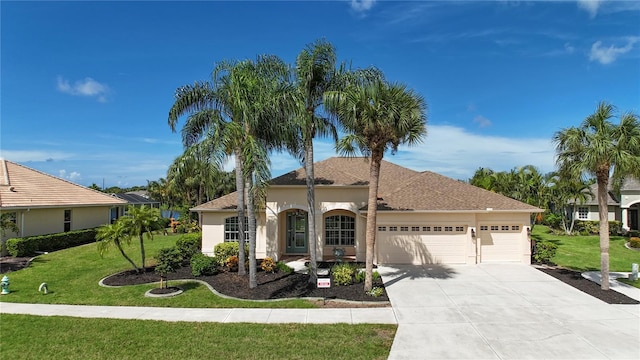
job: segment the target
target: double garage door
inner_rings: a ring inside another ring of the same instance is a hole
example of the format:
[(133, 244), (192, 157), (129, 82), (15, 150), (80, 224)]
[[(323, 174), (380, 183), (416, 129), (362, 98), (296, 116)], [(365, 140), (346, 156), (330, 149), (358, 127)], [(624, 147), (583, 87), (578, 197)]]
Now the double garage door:
[[(376, 239), (377, 255), (377, 263), (382, 264), (463, 264), (467, 262), (468, 256), (473, 257), (474, 253), (473, 244), (465, 228), (453, 227), (449, 232), (450, 227), (436, 228), (428, 228), (432, 231), (421, 231), (427, 227), (420, 228), (418, 232), (416, 227), (408, 227), (407, 231), (402, 231), (406, 227), (387, 227), (381, 226), (378, 230)], [(480, 225), (477, 235), (479, 245), (478, 252), (478, 261), (483, 262), (522, 262), (522, 234), (520, 225)], [(436, 229), (444, 231), (433, 231)]]
[(377, 252), (377, 262), (380, 264), (415, 264), (446, 263), (450, 264), (466, 262), (466, 228), (456, 231), (456, 227), (430, 227), (430, 231), (422, 231), (421, 227), (419, 231), (411, 231), (412, 227), (407, 232), (399, 231), (389, 231), (395, 227), (390, 227), (384, 231), (378, 231), (376, 240)]

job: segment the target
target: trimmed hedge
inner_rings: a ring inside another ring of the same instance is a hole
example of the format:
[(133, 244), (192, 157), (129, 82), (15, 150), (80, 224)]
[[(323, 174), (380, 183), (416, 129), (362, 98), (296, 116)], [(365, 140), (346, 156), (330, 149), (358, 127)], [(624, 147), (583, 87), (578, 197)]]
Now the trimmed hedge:
[(50, 252), (86, 244), (94, 242), (97, 230), (95, 229), (86, 229), (53, 234), (44, 235), (19, 238), (12, 238), (7, 240), (6, 245), (8, 253), (15, 257), (19, 257), (35, 255), (38, 252)]
[[(574, 231), (582, 235), (599, 235), (599, 221), (587, 220), (575, 220)], [(619, 221), (609, 221), (609, 229), (610, 235), (619, 235), (622, 231), (622, 223)]]

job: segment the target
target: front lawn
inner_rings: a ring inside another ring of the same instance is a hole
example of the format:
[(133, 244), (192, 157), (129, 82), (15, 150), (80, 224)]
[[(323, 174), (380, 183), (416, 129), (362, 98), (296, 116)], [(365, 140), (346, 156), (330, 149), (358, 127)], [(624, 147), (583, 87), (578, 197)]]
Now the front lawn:
[[(114, 273), (132, 268), (115, 248), (109, 250), (102, 259), (97, 251), (97, 244), (93, 243), (47, 254), (36, 257), (28, 268), (8, 273), (11, 293), (0, 297), (0, 301), (30, 303), (63, 304), (126, 306), (186, 307), (193, 308), (232, 308), (255, 307), (278, 308), (309, 308), (315, 306), (306, 300), (294, 300), (267, 302), (251, 302), (225, 299), (215, 295), (203, 285), (193, 282), (181, 286), (186, 290), (183, 294), (170, 298), (150, 298), (143, 296), (146, 291), (159, 285), (141, 285), (116, 288), (107, 288), (97, 285), (101, 279)], [(164, 236), (156, 235), (153, 240), (144, 240), (148, 264), (161, 248), (173, 246), (179, 237), (175, 235)], [(138, 245), (136, 241), (130, 246), (125, 247), (126, 253), (140, 265), (140, 253)], [(45, 295), (37, 291), (42, 282), (48, 283), (49, 294)]]
[(288, 359), (387, 359), (397, 327), (393, 325), (356, 325), (336, 324), (326, 325), (304, 324), (232, 324), (152, 321), (135, 320), (93, 319), (2, 314), (2, 341), (0, 347), (0, 359), (83, 359)]
[[(558, 247), (556, 254), (552, 261), (560, 266), (580, 271), (600, 271), (600, 242), (598, 236), (577, 236), (555, 235), (549, 231), (548, 227), (541, 225), (536, 225), (533, 230), (532, 237), (538, 241), (546, 240), (556, 243)], [(640, 262), (640, 252), (630, 250), (625, 247), (626, 238), (619, 236), (611, 236), (609, 253), (610, 259), (610, 271), (631, 271), (631, 264)]]

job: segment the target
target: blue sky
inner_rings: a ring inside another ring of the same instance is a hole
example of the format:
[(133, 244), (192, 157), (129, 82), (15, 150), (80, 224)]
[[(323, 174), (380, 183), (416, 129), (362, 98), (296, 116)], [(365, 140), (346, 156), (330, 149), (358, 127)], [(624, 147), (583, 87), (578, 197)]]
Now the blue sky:
[[(404, 83), (425, 97), (428, 107), (428, 135), (422, 145), (385, 155), (385, 159), (417, 170), (430, 170), (458, 179), (468, 179), (479, 166), (500, 170), (531, 164), (546, 172), (554, 169), (554, 150), (550, 139), (558, 129), (579, 124), (602, 101), (608, 101), (623, 111), (640, 111), (640, 1), (412, 1), (372, 1), (146, 2), (1, 2), (0, 157), (85, 185), (134, 186), (165, 176), (168, 166), (182, 151), (179, 133), (171, 133), (166, 120), (177, 86), (208, 79), (216, 61), (252, 58), (259, 54), (276, 54), (290, 64), (305, 45), (323, 37), (335, 45), (340, 60), (349, 61), (355, 67), (378, 66), (390, 80)], [(277, 175), (299, 167), (297, 161), (284, 154), (273, 154), (272, 174)], [(324, 140), (316, 142), (316, 161), (335, 155), (332, 144)]]

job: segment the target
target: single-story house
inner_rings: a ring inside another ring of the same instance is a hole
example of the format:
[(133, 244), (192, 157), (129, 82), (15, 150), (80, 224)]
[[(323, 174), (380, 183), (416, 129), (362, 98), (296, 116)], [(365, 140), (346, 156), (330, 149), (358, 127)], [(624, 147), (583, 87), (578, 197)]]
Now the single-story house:
[(111, 209), (121, 206), (126, 205), (126, 201), (111, 196), (50, 175), (7, 160), (0, 159), (0, 210), (2, 214), (8, 213), (17, 226), (19, 232), (4, 231), (2, 235), (2, 246), (8, 238), (40, 235), (91, 228), (110, 223)]
[[(375, 260), (377, 264), (425, 264), (429, 263), (474, 264), (482, 262), (507, 262), (530, 263), (530, 214), (543, 211), (529, 205), (429, 171), (419, 172), (383, 160), (380, 173)], [(270, 180), (265, 209), (259, 210), (257, 218), (257, 258), (269, 256), (277, 260), (289, 255), (308, 255), (309, 241), (315, 241), (319, 260), (333, 258), (336, 248), (358, 261), (365, 260), (365, 231), (367, 219), (369, 164), (366, 158), (333, 157), (315, 164), (315, 194), (317, 239), (309, 239), (307, 224), (308, 211), (304, 167)], [(198, 213), (203, 232), (202, 252), (212, 256), (215, 244), (227, 241), (237, 241), (237, 209), (236, 192), (192, 208)]]
[[(640, 181), (634, 178), (627, 178), (621, 187), (619, 198), (610, 187), (608, 191), (607, 201), (608, 203), (608, 219), (611, 221), (620, 221), (624, 230), (640, 230)], [(574, 218), (578, 220), (589, 220), (598, 221), (599, 217), (597, 195), (597, 184), (593, 184), (590, 189), (593, 196), (589, 196), (587, 200), (583, 203), (575, 206)]]
[(129, 206), (134, 206), (138, 207), (143, 206), (155, 208), (160, 208), (160, 202), (155, 200), (151, 199), (146, 191), (133, 191), (131, 192), (110, 194), (110, 195), (122, 200), (126, 201), (126, 204), (121, 206), (112, 208), (110, 218), (111, 216), (111, 222), (113, 222), (126, 213), (126, 208)]

